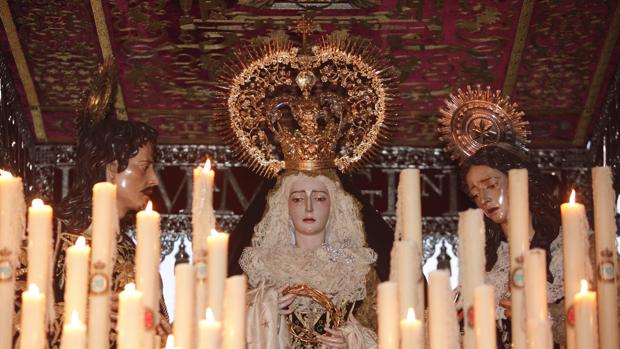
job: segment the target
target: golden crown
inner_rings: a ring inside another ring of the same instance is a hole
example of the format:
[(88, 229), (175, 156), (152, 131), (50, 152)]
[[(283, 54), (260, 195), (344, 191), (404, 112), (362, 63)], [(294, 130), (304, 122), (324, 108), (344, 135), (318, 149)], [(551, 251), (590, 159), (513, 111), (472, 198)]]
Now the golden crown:
[(442, 116), (438, 121), (440, 125), (438, 129), (442, 141), (446, 142), (446, 149), (452, 152), (451, 157), (461, 162), (474, 154), (483, 147), (496, 144), (507, 144), (519, 150), (526, 150), (527, 136), (530, 132), (527, 128), (530, 124), (523, 119), (524, 113), (518, 109), (518, 104), (510, 102), (510, 97), (502, 95), (500, 90), (493, 91), (487, 86), (484, 90), (477, 84), (474, 89), (468, 85), (465, 91), (458, 89), (457, 94), (451, 94), (439, 111)]
[[(309, 48), (296, 46), (287, 40), (270, 41), (248, 48), (245, 52), (236, 54), (235, 59), (225, 66), (220, 76), (221, 96), (221, 118), (224, 122), (228, 141), (234, 145), (243, 160), (260, 174), (272, 177), (284, 169), (299, 170), (316, 170), (336, 167), (345, 173), (361, 166), (387, 138), (388, 129), (395, 117), (393, 101), (399, 74), (396, 69), (384, 60), (385, 54), (365, 40), (357, 38), (345, 38), (333, 35), (325, 37)], [(312, 25), (304, 18), (297, 27), (305, 42)]]

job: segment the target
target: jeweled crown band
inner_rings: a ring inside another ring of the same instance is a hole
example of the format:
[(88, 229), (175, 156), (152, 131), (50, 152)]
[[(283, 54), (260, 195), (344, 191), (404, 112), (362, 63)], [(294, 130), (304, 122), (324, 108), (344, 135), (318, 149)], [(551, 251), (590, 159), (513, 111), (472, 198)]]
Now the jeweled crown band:
[(328, 169), (332, 169), (337, 168), (333, 160), (329, 161), (330, 160), (289, 160), (284, 162), (285, 164), (284, 168), (287, 170), (313, 171), (318, 170)]

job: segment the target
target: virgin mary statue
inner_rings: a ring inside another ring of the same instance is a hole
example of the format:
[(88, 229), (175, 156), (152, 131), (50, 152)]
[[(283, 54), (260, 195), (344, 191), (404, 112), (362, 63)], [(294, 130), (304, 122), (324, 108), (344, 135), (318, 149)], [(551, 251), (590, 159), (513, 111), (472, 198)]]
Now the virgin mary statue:
[[(262, 195), (258, 195), (231, 236), (229, 274), (244, 272), (249, 280), (247, 335), (247, 348), (344, 348), (355, 349), (376, 348), (376, 284), (389, 276), (389, 255), (394, 235), (391, 229), (352, 185), (346, 173), (358, 168), (375, 150), (387, 129), (393, 85), (396, 81), (396, 70), (381, 60), (379, 50), (360, 40), (326, 37), (314, 46), (298, 48), (289, 42), (269, 42), (233, 63), (222, 78), (224, 114), (230, 138), (253, 169), (269, 178)], [(304, 25), (298, 25), (305, 41)]]

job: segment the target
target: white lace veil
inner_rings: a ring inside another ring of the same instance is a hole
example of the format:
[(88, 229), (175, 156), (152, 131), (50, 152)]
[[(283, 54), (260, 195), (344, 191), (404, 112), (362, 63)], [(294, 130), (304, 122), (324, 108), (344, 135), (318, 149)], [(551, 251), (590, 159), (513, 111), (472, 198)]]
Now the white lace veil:
[(325, 242), (320, 248), (314, 251), (304, 251), (294, 246), (288, 210), (288, 200), (291, 187), (294, 181), (309, 174), (294, 172), (281, 176), (272, 191), (268, 194), (266, 210), (261, 220), (255, 227), (250, 247), (244, 248), (239, 264), (248, 276), (251, 287), (256, 287), (262, 280), (279, 287), (286, 284), (307, 284), (333, 295), (335, 302), (360, 300), (366, 297), (365, 282), (366, 275), (377, 257), (375, 252), (366, 246), (364, 227), (361, 219), (360, 204), (342, 188), (340, 182), (335, 174), (327, 173), (319, 174), (314, 177), (326, 185), (330, 199), (330, 212), (326, 227)]

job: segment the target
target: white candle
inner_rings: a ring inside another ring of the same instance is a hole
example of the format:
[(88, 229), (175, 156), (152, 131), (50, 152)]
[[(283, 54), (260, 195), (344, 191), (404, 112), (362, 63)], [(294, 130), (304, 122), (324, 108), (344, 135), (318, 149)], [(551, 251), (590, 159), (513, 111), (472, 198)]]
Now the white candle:
[[(10, 252), (14, 252), (19, 251), (22, 239), (24, 238), (25, 220), (25, 215), (26, 205), (24, 200), (22, 179), (19, 177), (14, 177), (7, 171), (0, 170), (0, 249), (6, 249)], [(18, 257), (13, 256), (15, 260)]]
[(527, 345), (528, 349), (549, 349), (553, 348), (553, 338), (551, 332), (551, 322), (549, 318), (545, 319), (526, 319)]
[(527, 169), (513, 169), (508, 172), (509, 189), (508, 202), (508, 222), (511, 270), (511, 291), (512, 317), (511, 321), (512, 327), (512, 344), (514, 349), (525, 349), (527, 345), (527, 338), (525, 328), (525, 297), (523, 288), (524, 284), (523, 259), (523, 253), (529, 249), (529, 245), (530, 229), (531, 225), (529, 207), (528, 176)]
[(22, 293), (21, 322), (20, 348), (37, 349), (44, 349), (46, 346), (45, 315), (45, 294), (41, 293), (37, 285), (35, 284), (29, 284), (28, 290)]
[(398, 284), (394, 282), (381, 282), (377, 288), (377, 304), (378, 326), (378, 347), (382, 349), (395, 349), (399, 347), (399, 311), (398, 302), (394, 301), (398, 299)]
[(136, 249), (136, 288), (143, 293), (145, 312), (145, 325), (144, 346), (151, 349), (155, 344), (155, 329), (158, 325), (159, 321), (159, 303), (161, 292), (159, 273), (160, 253), (160, 214), (152, 209), (152, 203), (149, 201), (145, 210), (138, 212), (136, 219), (137, 244)]
[(25, 219), (26, 205), (24, 199), (22, 181), (20, 177), (14, 177), (8, 172), (0, 170), (0, 309), (5, 309), (5, 311), (0, 311), (0, 348), (11, 348), (13, 339), (14, 317), (13, 307), (16, 301), (15, 296), (15, 270), (20, 249), (21, 242), (25, 235)]
[(246, 305), (247, 279), (245, 275), (236, 275), (226, 279), (225, 284), (226, 298), (224, 303), (223, 334), (223, 344), (222, 348), (227, 349), (246, 349), (246, 336), (245, 332), (246, 326)]
[(495, 319), (495, 290), (493, 286), (483, 284), (476, 287), (473, 292), (474, 314), (474, 321), (475, 347), (471, 348), (482, 349), (496, 349), (497, 345)]
[[(93, 261), (100, 261), (109, 264), (115, 249), (116, 235), (118, 231), (118, 216), (116, 204), (116, 185), (106, 182), (95, 183), (93, 187), (92, 238), (92, 255)], [(111, 271), (112, 267), (110, 264), (105, 267)]]
[(444, 270), (434, 270), (429, 275), (429, 325), (430, 349), (453, 349), (459, 347), (460, 337), (456, 315), (456, 311), (452, 296), (452, 292), (449, 279), (450, 275), (448, 271)]
[(617, 297), (616, 258), (616, 235), (615, 208), (614, 201), (616, 197), (613, 187), (611, 167), (594, 167), (592, 171), (592, 179), (595, 235), (596, 261), (598, 269), (597, 288), (599, 335), (601, 349), (613, 349), (620, 348), (618, 329)]
[(393, 242), (396, 246), (396, 261), (399, 307), (399, 318), (402, 319), (408, 315), (408, 308), (416, 308), (416, 295), (418, 279), (421, 277), (421, 271), (420, 256), (416, 255), (417, 249), (416, 242), (404, 240)]
[(134, 283), (128, 283), (125, 287), (123, 291), (119, 293), (119, 307), (117, 329), (118, 334), (117, 339), (117, 343), (118, 349), (130, 349), (143, 348), (144, 324), (144, 314), (143, 297), (142, 292), (136, 290)]
[(88, 344), (88, 349), (109, 349), (110, 317), (110, 285), (113, 262), (113, 252), (116, 248), (116, 237), (118, 230), (118, 215), (116, 205), (116, 186), (106, 182), (101, 182), (94, 185), (93, 192), (92, 243), (89, 286)]
[(599, 348), (597, 319), (596, 310), (596, 293), (594, 292), (588, 291), (588, 284), (586, 280), (581, 280), (581, 291), (575, 295), (574, 299), (575, 309), (575, 324), (576, 346), (577, 349), (595, 349)]
[(74, 321), (70, 316), (75, 312), (78, 319), (86, 319), (86, 312), (88, 289), (88, 279), (89, 267), (90, 247), (86, 245), (84, 237), (80, 236), (74, 245), (68, 248), (66, 252), (66, 274), (64, 298), (64, 323), (67, 324)]
[(211, 162), (208, 158), (204, 166), (200, 166), (194, 169), (193, 174), (193, 178), (194, 182), (193, 187), (192, 217), (193, 229), (192, 233), (193, 235), (192, 241), (194, 251), (206, 251), (207, 247), (207, 237), (211, 231), (215, 226), (213, 211), (213, 198), (214, 172), (211, 166)]
[(525, 297), (527, 320), (531, 319), (542, 320), (548, 318), (547, 301), (547, 295), (546, 254), (545, 250), (541, 249), (533, 249), (528, 251), (524, 255), (525, 287)]
[(548, 321), (547, 288), (547, 277), (546, 252), (542, 249), (531, 249), (524, 254), (525, 289), (526, 319), (527, 347), (531, 349), (544, 348), (552, 349), (548, 346), (552, 339), (551, 330)]
[(208, 273), (209, 277), (208, 288), (208, 305), (212, 310), (216, 320), (221, 321), (222, 317), (222, 311), (224, 299), (224, 285), (227, 274), (227, 268), (228, 248), (229, 234), (218, 232), (212, 229), (211, 234), (208, 238)]
[(63, 327), (63, 331), (61, 341), (61, 349), (82, 349), (86, 348), (86, 326), (81, 322), (77, 311), (74, 310), (70, 315), (71, 321), (66, 321)]
[(219, 349), (221, 340), (221, 322), (215, 321), (213, 313), (209, 307), (206, 312), (206, 319), (199, 321), (199, 348), (204, 349)]
[(406, 169), (401, 172), (399, 179), (398, 197), (400, 205), (402, 202), (402, 217), (403, 221), (402, 240), (408, 240), (421, 241), (422, 237), (422, 225), (421, 202), (420, 179), (420, 169)]
[[(484, 284), (485, 268), (485, 229), (482, 210), (478, 209), (471, 209), (459, 213), (458, 233), (459, 239), (459, 278), (462, 288), (464, 314), (468, 314), (474, 303), (474, 289), (478, 286)], [(469, 321), (465, 321), (465, 333), (464, 340), (466, 349), (473, 349), (475, 345), (475, 335), (473, 325)]]
[(204, 167), (200, 166), (194, 169), (193, 173), (192, 212), (192, 250), (193, 252), (192, 261), (194, 265), (196, 278), (196, 314), (203, 314), (208, 306), (207, 263), (207, 237), (209, 233), (215, 226), (215, 218), (213, 210), (213, 202), (214, 172), (211, 168), (211, 160), (206, 160)]
[(407, 317), (400, 322), (400, 326), (401, 342), (400, 347), (401, 349), (420, 348), (424, 348), (424, 342), (423, 329), (420, 320), (416, 319), (413, 307), (408, 309)]
[(175, 337), (172, 335), (168, 335), (166, 342), (166, 345), (164, 349), (181, 349), (181, 347), (179, 346), (175, 346)]
[[(563, 259), (564, 271), (565, 309), (567, 313), (567, 320), (575, 315), (569, 313), (575, 310), (572, 310), (574, 297), (578, 293), (580, 280), (587, 278), (586, 257), (587, 259), (587, 231), (588, 229), (584, 205), (575, 202), (575, 193), (573, 189), (569, 203), (565, 203), (561, 205), (561, 215), (562, 221), (563, 255), (568, 257)], [(575, 330), (574, 326), (570, 321), (566, 321), (567, 337), (567, 349), (575, 349)]]
[(177, 345), (182, 348), (194, 348), (194, 329), (196, 316), (194, 292), (195, 278), (193, 267), (189, 264), (178, 264), (175, 268), (175, 314), (173, 328), (173, 332)]
[[(422, 273), (422, 262), (421, 257), (423, 254), (422, 248), (423, 244), (422, 237), (421, 185), (420, 173), (420, 169), (405, 169), (400, 173), (398, 191), (398, 211), (397, 213), (398, 223), (402, 235), (401, 240), (414, 242), (416, 249), (414, 252), (414, 263), (413, 276), (416, 283), (416, 288), (414, 292), (415, 298), (413, 307), (417, 314), (423, 314), (425, 307), (425, 288)], [(424, 326), (424, 320), (421, 316), (422, 326)], [(400, 315), (404, 317), (405, 313)]]
[(52, 257), (52, 224), (53, 212), (51, 206), (44, 204), (42, 200), (38, 199), (34, 199), (31, 206), (28, 210), (28, 266), (27, 285), (36, 284), (38, 288), (42, 293), (47, 294), (50, 284), (50, 265)]

